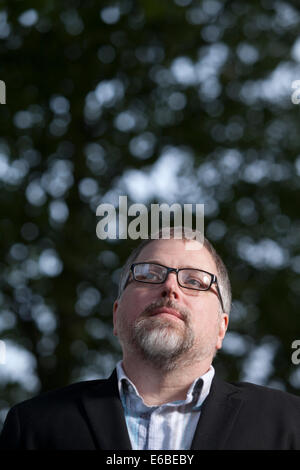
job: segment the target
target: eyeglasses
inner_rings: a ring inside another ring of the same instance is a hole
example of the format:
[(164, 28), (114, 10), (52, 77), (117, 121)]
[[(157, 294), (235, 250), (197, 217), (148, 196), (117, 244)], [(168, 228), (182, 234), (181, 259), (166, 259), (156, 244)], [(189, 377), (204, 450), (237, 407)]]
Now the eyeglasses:
[[(212, 284), (216, 284), (218, 296), (222, 307), (222, 311), (224, 312), (224, 306), (221, 294), (220, 292), (216, 275), (210, 273), (202, 270), (191, 268), (181, 268), (179, 269), (167, 267), (156, 263), (135, 263), (130, 266), (134, 281), (152, 284), (160, 284), (164, 283), (171, 272), (175, 272), (177, 276), (177, 282), (181, 287), (197, 291), (206, 291), (211, 288)], [(127, 286), (129, 279), (128, 279), (124, 288)]]

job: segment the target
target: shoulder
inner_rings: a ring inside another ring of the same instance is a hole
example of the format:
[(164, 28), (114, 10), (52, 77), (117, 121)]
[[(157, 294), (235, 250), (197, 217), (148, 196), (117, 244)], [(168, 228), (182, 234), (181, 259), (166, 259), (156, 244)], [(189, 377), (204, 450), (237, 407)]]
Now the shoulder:
[[(114, 395), (115, 389), (113, 375), (108, 379), (103, 379), (88, 381), (77, 382), (67, 386), (46, 392), (27, 400), (21, 402), (13, 406), (8, 412), (0, 438), (0, 448), (29, 448), (46, 448), (46, 445), (55, 447), (58, 442), (67, 442), (72, 448), (72, 443), (70, 444), (76, 429), (80, 429), (80, 433), (85, 436), (87, 424), (85, 418), (85, 410), (84, 405), (88, 400), (92, 401), (95, 397), (99, 398)], [(68, 430), (66, 436), (63, 435), (66, 430)]]
[(227, 387), (231, 390), (234, 395), (232, 396), (237, 396), (248, 403), (254, 403), (258, 408), (266, 410), (278, 406), (282, 409), (291, 410), (295, 409), (300, 414), (300, 397), (291, 393), (269, 387), (246, 382), (237, 382), (233, 383), (227, 383)]
[(109, 381), (109, 379), (97, 379), (99, 380), (94, 380), (78, 382), (68, 385), (64, 387), (44, 392), (32, 398), (23, 401), (14, 405), (11, 409), (13, 412), (29, 414), (32, 412), (37, 413), (41, 410), (47, 409), (49, 413), (60, 408), (65, 411), (78, 405), (81, 398), (85, 395), (97, 393), (101, 394), (101, 391)]
[(300, 396), (281, 390), (266, 386), (256, 384), (248, 382), (240, 382), (228, 383), (236, 387), (240, 391), (250, 396), (264, 396), (268, 397), (273, 396), (280, 399), (284, 399), (285, 398), (300, 401)]

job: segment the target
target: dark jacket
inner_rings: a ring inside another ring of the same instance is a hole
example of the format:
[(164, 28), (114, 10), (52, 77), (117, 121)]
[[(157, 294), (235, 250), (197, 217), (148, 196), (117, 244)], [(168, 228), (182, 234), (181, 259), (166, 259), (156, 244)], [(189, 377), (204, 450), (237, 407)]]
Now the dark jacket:
[[(118, 391), (116, 369), (108, 379), (79, 382), (60, 389), (45, 393), (16, 405), (8, 413), (0, 439), (0, 449), (49, 449), (73, 450), (77, 449), (94, 450), (130, 450), (131, 448), (123, 410)], [(200, 417), (193, 440), (191, 449), (243, 449), (300, 449), (300, 398), (284, 392), (248, 383), (231, 384), (214, 377), (209, 395), (203, 403)]]

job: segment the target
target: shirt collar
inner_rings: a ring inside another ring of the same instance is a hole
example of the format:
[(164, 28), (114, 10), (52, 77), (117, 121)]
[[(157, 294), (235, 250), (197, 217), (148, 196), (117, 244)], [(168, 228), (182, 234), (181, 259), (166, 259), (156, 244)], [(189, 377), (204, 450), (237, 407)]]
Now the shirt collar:
[[(201, 376), (197, 377), (193, 382), (189, 388), (187, 392), (186, 399), (167, 403), (161, 406), (179, 406), (188, 404), (193, 402), (193, 409), (197, 409), (200, 408), (203, 402), (209, 393), (213, 377), (214, 377), (215, 371), (214, 367), (211, 365), (209, 369), (206, 373)], [(120, 395), (122, 402), (126, 393), (132, 394), (139, 398), (144, 402), (137, 389), (133, 382), (129, 379), (125, 373), (122, 364), (121, 359), (116, 366), (118, 381), (118, 386)]]

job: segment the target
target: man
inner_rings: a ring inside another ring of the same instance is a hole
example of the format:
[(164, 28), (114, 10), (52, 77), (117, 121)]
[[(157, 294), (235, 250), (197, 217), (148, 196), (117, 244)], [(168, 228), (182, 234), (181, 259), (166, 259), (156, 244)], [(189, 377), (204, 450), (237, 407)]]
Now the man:
[(118, 297), (113, 306), (114, 333), (122, 345), (123, 357), (109, 379), (76, 383), (59, 390), (49, 392), (14, 406), (8, 414), (0, 440), (0, 449), (93, 449), (114, 450), (137, 449), (159, 450), (214, 449), (300, 449), (300, 398), (287, 393), (247, 383), (228, 384), (216, 376), (212, 363), (215, 353), (221, 348), (228, 324), (231, 300), (230, 284), (225, 266), (206, 238), (203, 244), (196, 240), (174, 238), (174, 232), (171, 232), (171, 239), (145, 240), (130, 256), (121, 275)]

